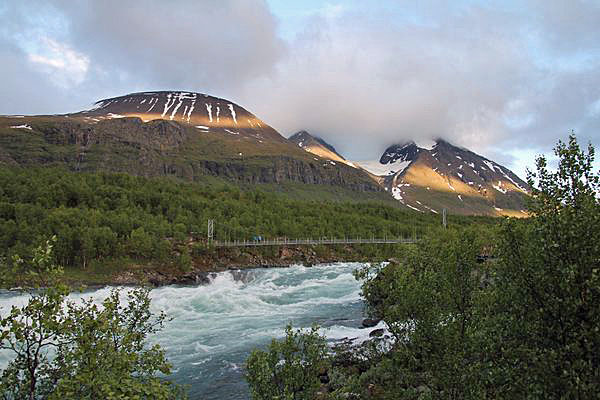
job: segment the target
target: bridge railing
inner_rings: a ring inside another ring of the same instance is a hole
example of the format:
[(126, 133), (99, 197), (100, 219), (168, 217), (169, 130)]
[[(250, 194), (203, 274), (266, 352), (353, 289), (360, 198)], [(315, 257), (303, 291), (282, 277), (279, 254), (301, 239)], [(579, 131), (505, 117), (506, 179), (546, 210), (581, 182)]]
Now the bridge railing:
[(231, 241), (213, 241), (213, 245), (216, 247), (239, 247), (262, 246), (274, 246), (297, 245), (324, 245), (347, 244), (387, 244), (410, 243), (416, 243), (418, 239), (410, 238), (355, 238), (357, 239), (345, 238), (341, 239), (337, 238), (303, 239), (291, 239), (283, 238), (285, 239), (263, 240), (245, 240), (241, 241), (237, 240)]

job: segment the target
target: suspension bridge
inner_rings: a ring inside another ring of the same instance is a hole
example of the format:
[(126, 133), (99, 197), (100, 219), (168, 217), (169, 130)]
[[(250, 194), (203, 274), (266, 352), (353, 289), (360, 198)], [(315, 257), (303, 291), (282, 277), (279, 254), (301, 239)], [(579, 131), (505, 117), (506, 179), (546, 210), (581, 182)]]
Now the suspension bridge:
[(211, 241), (211, 244), (216, 247), (242, 247), (265, 246), (279, 246), (302, 245), (334, 245), (357, 244), (412, 244), (417, 242), (417, 239), (413, 238), (355, 238), (357, 239), (345, 238), (341, 239), (335, 238), (303, 239), (297, 239), (279, 238), (281, 239), (263, 240), (243, 240), (221, 241), (215, 240)]
[(251, 240), (217, 240), (214, 236), (214, 220), (209, 219), (207, 229), (207, 242), (214, 247), (246, 247), (269, 246), (311, 245), (336, 245), (359, 244), (415, 244), (418, 240), (416, 235), (412, 238), (387, 238), (389, 237), (379, 238), (374, 237), (368, 238), (341, 238), (323, 237), (316, 239), (291, 239), (286, 237), (273, 239), (264, 239), (260, 236), (256, 236)]

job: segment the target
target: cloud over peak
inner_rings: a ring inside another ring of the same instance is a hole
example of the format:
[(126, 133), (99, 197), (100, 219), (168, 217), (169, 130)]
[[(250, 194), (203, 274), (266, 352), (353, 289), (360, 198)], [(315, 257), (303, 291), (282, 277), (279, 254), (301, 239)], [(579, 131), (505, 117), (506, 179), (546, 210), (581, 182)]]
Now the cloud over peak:
[[(320, 135), (352, 159), (372, 158), (390, 143), (412, 138), (441, 137), (505, 161), (519, 148), (546, 149), (574, 128), (583, 139), (598, 142), (600, 131), (600, 26), (600, 3), (593, 1), (530, 0), (523, 2), (462, 1), (454, 2), (429, 1), (414, 3), (349, 1), (339, 4), (319, 0), (298, 4), (275, 0), (171, 1), (99, 1), (33, 0), (26, 2), (11, 2), (0, 6), (0, 53), (2, 74), (12, 77), (0, 102), (0, 113), (68, 112), (101, 98), (142, 90), (179, 89), (209, 93), (238, 102), (264, 119), (285, 135), (303, 128)], [(34, 102), (22, 97), (20, 93), (39, 93)]]

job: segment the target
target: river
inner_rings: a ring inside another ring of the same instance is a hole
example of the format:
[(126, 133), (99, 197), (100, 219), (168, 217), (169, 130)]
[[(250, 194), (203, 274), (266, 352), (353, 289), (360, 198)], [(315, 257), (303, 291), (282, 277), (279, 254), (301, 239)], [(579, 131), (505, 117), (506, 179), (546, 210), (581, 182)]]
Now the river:
[[(243, 377), (243, 366), (245, 360), (253, 348), (264, 348), (273, 337), (282, 337), (287, 323), (304, 328), (316, 323), (324, 328), (323, 333), (332, 340), (348, 337), (366, 338), (370, 330), (359, 329), (363, 315), (363, 304), (360, 297), (360, 284), (353, 278), (352, 271), (363, 265), (354, 263), (337, 263), (310, 267), (294, 266), (287, 268), (257, 269), (217, 273), (211, 279), (210, 284), (191, 287), (166, 286), (151, 291), (153, 311), (165, 311), (171, 319), (159, 335), (150, 338), (151, 342), (158, 343), (164, 348), (170, 361), (174, 366), (173, 380), (189, 386), (190, 399), (249, 399), (248, 389)], [(25, 304), (26, 296), (17, 296), (5, 292), (0, 295), (0, 307), (4, 311), (13, 304)], [(111, 288), (103, 288), (95, 291), (72, 296), (100, 299), (107, 296)], [(8, 356), (0, 353), (0, 366), (6, 365)]]

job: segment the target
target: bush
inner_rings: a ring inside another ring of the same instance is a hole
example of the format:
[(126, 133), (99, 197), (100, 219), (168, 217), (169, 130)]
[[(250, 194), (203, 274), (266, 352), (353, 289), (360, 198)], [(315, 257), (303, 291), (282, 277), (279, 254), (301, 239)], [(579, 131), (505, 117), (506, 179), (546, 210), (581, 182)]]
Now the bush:
[(247, 371), (246, 378), (249, 384), (251, 396), (255, 400), (271, 400), (275, 399), (288, 400), (313, 400), (321, 385), (319, 376), (325, 373), (329, 365), (326, 342), (324, 337), (318, 334), (318, 329), (314, 326), (308, 333), (300, 330), (294, 331), (289, 324), (286, 328), (286, 337), (282, 340), (273, 340), (266, 351), (254, 350), (247, 360), (246, 365)]

